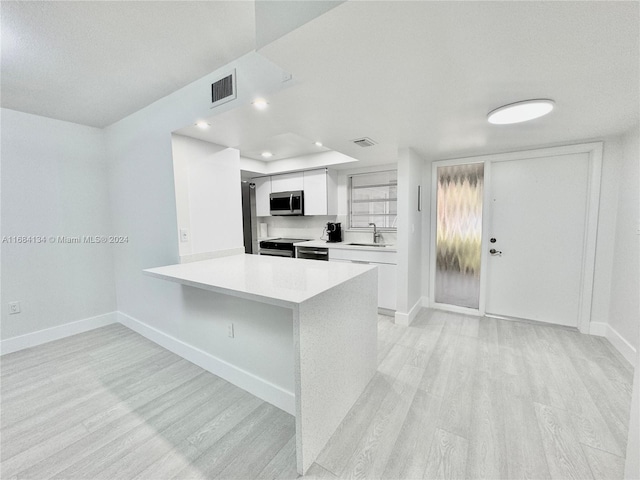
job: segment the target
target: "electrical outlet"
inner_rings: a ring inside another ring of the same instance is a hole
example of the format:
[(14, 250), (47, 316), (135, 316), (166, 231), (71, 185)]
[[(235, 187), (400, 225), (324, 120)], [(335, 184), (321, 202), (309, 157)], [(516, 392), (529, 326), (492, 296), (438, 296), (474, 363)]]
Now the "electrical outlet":
[(234, 327), (233, 323), (229, 323), (227, 328), (228, 332), (228, 337), (230, 338), (234, 338)]
[(9, 302), (8, 307), (9, 305), (9, 314), (16, 314), (20, 313), (20, 303), (16, 301), (17, 302)]
[(188, 242), (188, 230), (185, 228), (181, 228), (180, 231), (180, 242), (184, 242), (182, 243)]

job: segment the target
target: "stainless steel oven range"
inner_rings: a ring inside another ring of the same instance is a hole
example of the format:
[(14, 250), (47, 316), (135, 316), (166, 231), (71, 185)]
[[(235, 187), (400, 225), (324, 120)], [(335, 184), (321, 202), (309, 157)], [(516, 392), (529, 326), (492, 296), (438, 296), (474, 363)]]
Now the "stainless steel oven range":
[(295, 258), (295, 250), (294, 243), (308, 241), (308, 239), (277, 238), (270, 240), (264, 240), (260, 242), (259, 255), (278, 256)]

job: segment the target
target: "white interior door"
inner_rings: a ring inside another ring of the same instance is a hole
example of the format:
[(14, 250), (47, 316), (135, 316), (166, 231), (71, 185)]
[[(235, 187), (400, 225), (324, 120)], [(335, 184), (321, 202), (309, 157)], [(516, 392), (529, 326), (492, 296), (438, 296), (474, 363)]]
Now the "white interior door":
[(489, 219), (486, 239), (495, 239), (495, 243), (487, 242), (482, 248), (497, 250), (495, 254), (489, 255), (486, 267), (485, 309), (487, 314), (533, 320), (577, 327), (580, 315), (581, 291), (587, 222), (590, 165), (588, 153), (581, 153), (492, 162), (491, 166)]

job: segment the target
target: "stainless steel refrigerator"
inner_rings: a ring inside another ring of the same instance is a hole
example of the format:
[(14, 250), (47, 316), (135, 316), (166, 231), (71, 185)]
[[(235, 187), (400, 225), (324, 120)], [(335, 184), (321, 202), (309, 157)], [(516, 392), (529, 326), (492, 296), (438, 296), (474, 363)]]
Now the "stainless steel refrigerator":
[(242, 197), (243, 221), (243, 229), (245, 253), (250, 254), (258, 254), (259, 250), (257, 217), (256, 214), (256, 207), (255, 184), (250, 182), (245, 182), (243, 181), (241, 185)]

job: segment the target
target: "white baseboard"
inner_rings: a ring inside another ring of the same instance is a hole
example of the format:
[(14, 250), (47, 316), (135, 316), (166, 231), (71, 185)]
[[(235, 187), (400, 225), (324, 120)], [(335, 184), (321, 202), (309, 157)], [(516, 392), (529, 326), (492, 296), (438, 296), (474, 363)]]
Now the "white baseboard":
[(155, 343), (208, 371), (226, 380), (244, 390), (290, 414), (295, 415), (295, 394), (273, 384), (251, 373), (241, 369), (219, 358), (171, 336), (121, 312), (117, 312), (119, 322)]
[[(458, 305), (440, 304), (435, 303), (431, 307), (431, 308), (443, 311), (457, 313), (470, 316), (482, 317), (483, 315), (479, 311), (479, 310), (466, 307), (456, 306)], [(495, 318), (499, 318), (491, 314), (485, 314), (484, 316)], [(500, 317), (506, 319), (506, 317)]]
[(83, 319), (19, 336), (6, 339), (0, 342), (0, 355), (14, 352), (71, 336), (77, 334), (82, 333), (117, 322), (117, 317), (116, 312), (111, 312), (100, 315)]
[(399, 325), (408, 326), (412, 323), (422, 307), (422, 296), (413, 306), (408, 313), (405, 313), (396, 311), (395, 316), (395, 323)]
[(607, 338), (616, 349), (632, 366), (636, 366), (637, 353), (635, 348), (612, 327), (608, 324), (603, 322), (591, 322), (589, 333), (592, 335), (601, 336)]
[(590, 322), (590, 327), (589, 334), (593, 335), (598, 336), (606, 337), (609, 326), (607, 323), (599, 322), (592, 322), (594, 321)]

